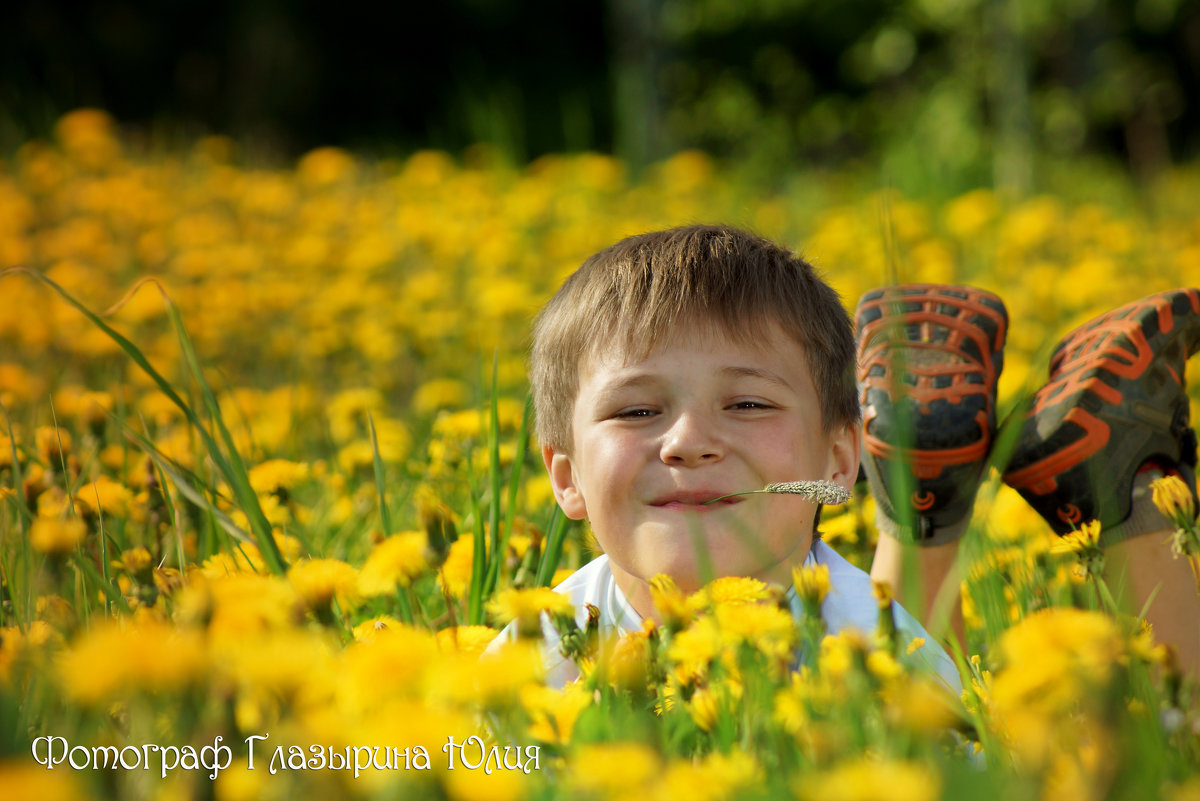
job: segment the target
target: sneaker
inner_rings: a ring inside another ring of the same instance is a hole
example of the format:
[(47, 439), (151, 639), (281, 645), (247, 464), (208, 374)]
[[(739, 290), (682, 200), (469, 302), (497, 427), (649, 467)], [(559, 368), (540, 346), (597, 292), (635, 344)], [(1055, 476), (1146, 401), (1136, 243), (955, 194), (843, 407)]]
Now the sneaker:
[(858, 333), (858, 374), (863, 412), (863, 466), (885, 526), (890, 521), (898, 535), (926, 545), (956, 539), (964, 530), (995, 434), (995, 394), (1009, 318), (1001, 300), (991, 293), (972, 287), (913, 284), (874, 290), (861, 297), (855, 314)]
[(1051, 354), (1049, 382), (1035, 394), (1004, 478), (1062, 535), (1087, 521), (1100, 520), (1102, 531), (1116, 530), (1130, 518), (1134, 476), (1147, 465), (1179, 473), (1195, 495), (1196, 438), (1189, 421), (1189, 402), (1184, 383), (1185, 362), (1200, 346), (1200, 290), (1188, 289), (1160, 293), (1121, 307), (1092, 320), (1068, 334)]

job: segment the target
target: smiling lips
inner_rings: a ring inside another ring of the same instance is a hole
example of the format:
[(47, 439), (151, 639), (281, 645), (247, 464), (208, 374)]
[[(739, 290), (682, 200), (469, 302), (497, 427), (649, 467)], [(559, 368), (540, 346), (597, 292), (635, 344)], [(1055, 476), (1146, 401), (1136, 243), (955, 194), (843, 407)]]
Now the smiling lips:
[(661, 508), (669, 509), (695, 511), (714, 511), (721, 508), (738, 503), (743, 499), (739, 497), (727, 498), (711, 504), (704, 503), (727, 493), (717, 490), (701, 490), (699, 491), (683, 491), (666, 494), (652, 501), (650, 505)]

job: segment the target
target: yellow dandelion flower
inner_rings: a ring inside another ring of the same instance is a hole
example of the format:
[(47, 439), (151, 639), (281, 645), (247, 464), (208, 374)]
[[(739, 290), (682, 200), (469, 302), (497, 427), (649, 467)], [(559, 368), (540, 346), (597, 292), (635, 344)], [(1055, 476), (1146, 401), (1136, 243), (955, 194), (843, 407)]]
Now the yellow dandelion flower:
[(6, 798), (17, 799), (39, 799), (39, 801), (81, 801), (90, 797), (79, 784), (72, 771), (51, 771), (28, 759), (9, 759), (0, 760), (0, 787), (4, 787)]
[(517, 620), (518, 635), (524, 637), (541, 637), (541, 616), (543, 612), (551, 616), (574, 616), (574, 610), (569, 597), (546, 587), (527, 589), (508, 589), (500, 592), (488, 602), (487, 609), (502, 625)]
[(355, 626), (352, 631), (355, 640), (359, 642), (369, 642), (381, 635), (401, 625), (400, 621), (385, 615), (377, 615)]
[(64, 691), (68, 697), (83, 704), (92, 705), (133, 692), (168, 692), (182, 689), (207, 675), (209, 666), (203, 640), (197, 633), (174, 628), (161, 622), (143, 618), (131, 623), (107, 622), (98, 625), (78, 639), (59, 659), (58, 674)]
[(632, 798), (640, 796), (661, 773), (662, 767), (658, 754), (649, 746), (632, 742), (587, 745), (579, 748), (569, 757), (564, 781), (577, 793), (603, 799)]
[(273, 459), (254, 466), (249, 472), (249, 480), (256, 493), (263, 494), (275, 493), (281, 490), (289, 490), (309, 477), (311, 470), (309, 464), (280, 459)]
[(866, 667), (871, 674), (882, 681), (889, 681), (900, 677), (904, 672), (902, 667), (892, 654), (882, 649), (876, 649), (867, 654), (866, 661)]
[(108, 419), (108, 415), (113, 411), (115, 404), (113, 396), (106, 392), (84, 391), (76, 399), (77, 403), (72, 415), (83, 425), (92, 430), (95, 434), (99, 435)]
[(42, 426), (35, 429), (35, 441), (38, 454), (50, 470), (59, 468), (63, 459), (71, 452), (73, 441), (69, 431), (56, 427)]
[(796, 639), (795, 621), (790, 611), (771, 604), (759, 603), (718, 607), (715, 613), (715, 619), (723, 637), (729, 642), (748, 644), (768, 655), (785, 658), (789, 658)]
[(384, 697), (421, 697), (425, 692), (429, 677), (442, 671), (447, 661), (439, 649), (436, 637), (429, 631), (391, 620), (385, 628), (376, 630), (372, 638), (359, 641), (345, 649), (339, 663), (339, 680), (336, 690), (338, 707), (350, 714), (358, 714), (369, 710)]
[(710, 732), (715, 727), (721, 712), (721, 704), (716, 694), (707, 687), (700, 687), (694, 691), (691, 698), (685, 703), (685, 707), (694, 723), (703, 731)]
[(462, 534), (450, 545), (446, 559), (439, 573), (439, 586), (451, 595), (460, 598), (465, 597), (471, 580), (473, 560), (473, 534)]
[(494, 638), (498, 635), (499, 631), (489, 626), (477, 625), (463, 625), (444, 629), (437, 632), (437, 641), (442, 651), (450, 653), (459, 653), (477, 656), (481, 655)]
[(831, 589), (831, 584), (828, 565), (819, 564), (807, 567), (799, 567), (793, 568), (793, 580), (796, 591), (801, 600), (815, 604), (821, 604)]
[(1050, 545), (1049, 552), (1056, 555), (1080, 554), (1099, 547), (1100, 525), (1098, 521), (1091, 521), (1083, 524), (1080, 528), (1061, 537), (1055, 542)]
[(100, 476), (96, 481), (83, 485), (76, 491), (75, 497), (76, 503), (94, 515), (100, 510), (106, 515), (122, 517), (128, 516), (135, 502), (133, 492), (126, 486), (105, 476)]
[(343, 607), (352, 607), (358, 603), (358, 571), (350, 565), (340, 560), (324, 558), (298, 560), (288, 571), (287, 576), (303, 603), (317, 614), (322, 614), (328, 610), (335, 597)]
[(847, 629), (835, 635), (827, 635), (821, 640), (818, 665), (822, 674), (838, 680), (845, 677), (854, 667), (857, 660), (869, 650), (866, 638), (859, 631)]
[(724, 652), (724, 643), (719, 629), (711, 617), (706, 616), (700, 618), (672, 638), (668, 650), (668, 658), (676, 665), (676, 669), (684, 676), (698, 677), (705, 674), (709, 664)]
[(1196, 514), (1195, 501), (1190, 490), (1185, 482), (1177, 476), (1170, 475), (1156, 479), (1151, 483), (1152, 501), (1158, 510), (1165, 516), (1172, 520), (1176, 526), (1185, 526), (1195, 520)]
[(359, 576), (359, 590), (364, 596), (371, 597), (395, 593), (397, 587), (408, 586), (429, 567), (429, 558), (427, 537), (424, 531), (407, 531), (390, 537), (377, 544), (362, 566)]
[(655, 607), (665, 624), (671, 627), (681, 628), (687, 625), (694, 617), (694, 612), (687, 602), (687, 598), (679, 589), (673, 578), (665, 574), (658, 574), (651, 579), (650, 586), (651, 597)]
[(910, 676), (904, 681), (894, 682), (883, 691), (886, 711), (889, 719), (896, 724), (914, 732), (930, 734), (946, 730), (962, 718), (962, 706), (958, 699), (947, 691), (945, 687), (927, 678)]
[(932, 801), (940, 797), (941, 785), (938, 774), (927, 766), (913, 762), (899, 761), (885, 761), (864, 758), (844, 763), (826, 772), (797, 779), (793, 788), (801, 801), (826, 801), (833, 798), (842, 801)]
[(460, 770), (446, 771), (442, 778), (445, 791), (451, 801), (518, 801), (528, 796), (531, 786), (530, 779), (519, 770), (503, 770), (493, 771), (490, 775), (481, 770)]
[(185, 625), (208, 626), (210, 636), (214, 641), (235, 643), (244, 639), (251, 639), (267, 631), (291, 627), (303, 619), (304, 608), (293, 586), (281, 577), (245, 572), (234, 572), (210, 577), (199, 570), (189, 574), (188, 582), (176, 598), (175, 617)]
[(149, 550), (144, 546), (136, 546), (121, 553), (119, 561), (114, 562), (115, 567), (124, 571), (130, 575), (146, 579), (150, 578), (153, 565), (153, 559)]
[[(37, 496), (37, 517), (51, 519), (60, 519), (72, 514), (81, 515), (86, 512), (82, 504), (74, 502), (61, 487), (54, 485), (41, 491)], [(31, 477), (25, 479), (27, 497), (30, 497), (31, 492), (37, 492), (36, 487), (31, 484)], [(48, 478), (48, 473), (42, 476)]]
[(440, 409), (460, 407), (467, 402), (469, 395), (468, 387), (464, 382), (453, 379), (434, 379), (419, 386), (413, 394), (412, 403), (413, 410), (419, 414), (430, 414)]
[(354, 176), (356, 165), (354, 157), (346, 151), (332, 147), (321, 147), (306, 153), (297, 164), (296, 173), (301, 182), (314, 187), (328, 186)]
[(107, 112), (97, 109), (85, 108), (70, 112), (62, 116), (55, 125), (55, 135), (64, 152), (79, 163), (90, 168), (98, 168), (112, 162), (120, 155), (121, 146), (116, 134), (116, 123)]
[(480, 660), (469, 654), (454, 654), (447, 665), (430, 679), (434, 683), (432, 690), (435, 697), (440, 697), (463, 703), (477, 704), (491, 709), (508, 707), (518, 700), (521, 687), (531, 683), (544, 683), (545, 665), (540, 644), (533, 640), (518, 640), (506, 643), (497, 650), (486, 654)]
[(222, 680), (237, 686), (247, 704), (245, 713), (251, 718), (243, 722), (261, 725), (267, 722), (263, 718), (278, 698), (287, 701), (329, 699), (341, 676), (337, 659), (338, 645), (332, 634), (307, 628), (292, 628), (272, 631), (249, 641), (225, 644), (213, 650), (213, 665)]
[(377, 413), (385, 409), (385, 400), (382, 392), (373, 388), (357, 388), (342, 391), (331, 400), (327, 407), (327, 412), (334, 441), (343, 445), (366, 430), (366, 413)]
[(29, 402), (43, 395), (44, 389), (44, 380), (19, 364), (0, 362), (0, 402), (11, 409), (19, 404)]
[(1100, 712), (1096, 704), (1105, 697), (1120, 663), (1127, 658), (1125, 641), (1115, 621), (1108, 614), (1071, 608), (1052, 608), (1033, 613), (1003, 633), (995, 647), (1002, 664), (991, 681), (989, 693), (991, 711), (998, 729), (1015, 753), (1030, 766), (1040, 765), (1056, 750), (1052, 743), (1075, 744), (1089, 727), (1078, 721), (1067, 723), (1080, 714), (1084, 723)]
[(580, 683), (574, 683), (561, 690), (534, 684), (523, 686), (520, 691), (521, 704), (530, 718), (529, 736), (544, 743), (555, 745), (566, 745), (570, 743), (575, 723), (583, 710), (592, 703), (592, 694)]
[(61, 644), (62, 638), (58, 628), (43, 620), (31, 621), (24, 631), (15, 626), (0, 628), (0, 686), (8, 685), (8, 689), (12, 689), (18, 671), (32, 670), (38, 673), (44, 672), (44, 656), (47, 651), (45, 646), (49, 643)]
[(30, 546), (37, 552), (56, 557), (63, 557), (75, 550), (85, 540), (87, 528), (83, 521), (77, 518), (63, 519), (55, 519), (39, 517), (34, 520), (30, 528), (29, 535)]
[(676, 799), (687, 799), (691, 801), (714, 801), (737, 798), (742, 791), (761, 786), (764, 778), (762, 769), (753, 756), (745, 751), (736, 750), (729, 754), (713, 753), (697, 759), (675, 759), (668, 765), (654, 794), (654, 798), (669, 801)]
[(722, 577), (714, 580), (688, 598), (688, 604), (693, 610), (698, 611), (726, 604), (735, 604), (754, 603), (770, 599), (775, 595), (770, 585), (758, 579), (746, 577)]
[(619, 637), (608, 637), (602, 644), (591, 672), (605, 682), (616, 687), (636, 690), (646, 687), (649, 656), (649, 636), (653, 628), (652, 621), (646, 621), (651, 626)]

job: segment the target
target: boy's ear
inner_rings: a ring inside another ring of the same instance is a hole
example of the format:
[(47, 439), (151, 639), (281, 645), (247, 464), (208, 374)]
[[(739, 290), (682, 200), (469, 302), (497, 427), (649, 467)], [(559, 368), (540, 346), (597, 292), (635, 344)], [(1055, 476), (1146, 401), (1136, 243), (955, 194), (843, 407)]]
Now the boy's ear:
[(827, 479), (848, 489), (852, 490), (857, 479), (859, 467), (861, 442), (858, 424), (853, 423), (841, 427), (830, 434), (829, 465), (829, 474)]
[(579, 520), (587, 517), (586, 503), (575, 479), (571, 457), (549, 445), (543, 445), (541, 450), (544, 462), (549, 475), (556, 500), (566, 516), (571, 519)]

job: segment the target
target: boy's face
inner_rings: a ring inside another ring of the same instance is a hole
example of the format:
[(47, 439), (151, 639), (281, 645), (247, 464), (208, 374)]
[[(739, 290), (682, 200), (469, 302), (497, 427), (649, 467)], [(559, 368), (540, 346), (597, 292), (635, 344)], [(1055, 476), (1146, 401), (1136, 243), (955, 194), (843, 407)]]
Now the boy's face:
[(653, 615), (645, 583), (658, 573), (670, 574), (685, 592), (701, 587), (704, 573), (698, 549), (705, 551), (716, 576), (753, 576), (788, 586), (791, 567), (804, 559), (810, 545), (816, 504), (796, 495), (749, 495), (705, 505), (700, 502), (733, 492), (761, 489), (766, 483), (823, 479), (851, 487), (858, 468), (858, 436), (853, 426), (827, 434), (822, 431), (821, 411), (803, 348), (774, 328), (766, 340), (743, 346), (718, 333), (707, 337), (694, 327), (686, 328), (640, 362), (629, 360), (620, 352), (584, 359), (573, 411), (573, 440), (570, 454), (546, 446), (542, 450), (558, 500), (568, 517), (589, 519), (598, 541), (608, 555), (619, 586), (642, 615)]

